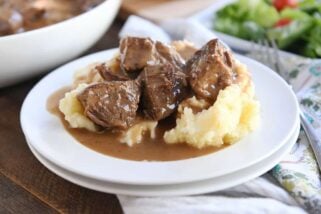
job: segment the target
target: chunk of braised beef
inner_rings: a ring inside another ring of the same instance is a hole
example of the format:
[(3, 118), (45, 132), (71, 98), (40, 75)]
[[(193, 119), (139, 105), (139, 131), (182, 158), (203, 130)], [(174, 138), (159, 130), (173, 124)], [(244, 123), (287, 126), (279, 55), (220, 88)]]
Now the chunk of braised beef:
[(125, 71), (130, 72), (140, 71), (149, 64), (157, 64), (166, 62), (170, 63), (178, 68), (184, 67), (185, 62), (179, 53), (172, 47), (157, 41), (155, 42), (148, 38), (131, 37), (127, 37), (122, 39), (120, 43), (120, 52), (121, 66)]
[(24, 9), (22, 13), (25, 24), (30, 25), (34, 24), (32, 23), (38, 21), (44, 17), (46, 13), (46, 9), (44, 8), (42, 8), (30, 6), (25, 8)]
[(142, 70), (147, 64), (147, 62), (151, 60), (153, 55), (153, 49), (154, 43), (151, 39), (147, 38), (131, 37), (126, 37), (120, 41), (120, 54), (121, 66), (125, 71), (130, 72), (134, 72)]
[[(105, 64), (107, 63), (104, 63), (97, 65), (95, 68), (99, 73), (102, 78), (107, 81), (125, 81), (130, 80), (130, 77), (126, 74), (120, 69), (120, 65), (119, 64), (109, 65)], [(115, 63), (117, 63), (116, 61)]]
[(185, 62), (184, 60), (178, 52), (172, 47), (157, 41), (155, 44), (156, 53), (154, 53), (154, 57), (153, 57), (155, 61), (161, 63), (165, 63), (167, 62), (175, 66), (177, 68), (175, 69), (180, 69), (184, 67)]
[(211, 101), (215, 101), (220, 90), (232, 84), (235, 78), (235, 73), (233, 70), (233, 59), (231, 53), (216, 39), (215, 39), (208, 42), (201, 50), (197, 51), (194, 55), (186, 64), (185, 70), (188, 76), (188, 79), (191, 87), (196, 96), (200, 98), (206, 99)]
[(138, 107), (140, 95), (140, 88), (136, 81), (113, 81), (109, 82), (103, 82), (88, 86), (83, 92), (78, 95), (78, 99), (84, 108), (84, 112), (86, 116), (96, 124), (108, 129), (126, 129), (132, 125), (135, 119)]
[(148, 65), (141, 74), (139, 78), (142, 84), (142, 99), (143, 111), (146, 116), (154, 120), (159, 120), (163, 119), (167, 117), (175, 111), (180, 101), (185, 97), (186, 93), (186, 77), (182, 70), (178, 70), (172, 63), (167, 62), (165, 63), (152, 65)]
[(88, 11), (99, 5), (101, 2), (101, 0), (76, 0), (75, 3), (77, 3), (77, 7), (79, 7), (79, 10), (84, 11)]
[(3, 36), (8, 35), (13, 33), (13, 30), (9, 22), (6, 20), (0, 18), (0, 36)]

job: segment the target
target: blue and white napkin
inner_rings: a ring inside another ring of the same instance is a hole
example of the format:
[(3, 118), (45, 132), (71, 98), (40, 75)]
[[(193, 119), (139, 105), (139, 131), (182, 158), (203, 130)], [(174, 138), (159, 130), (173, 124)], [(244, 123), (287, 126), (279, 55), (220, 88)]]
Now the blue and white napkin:
[[(141, 214), (146, 213), (151, 214), (162, 213), (215, 213), (283, 213), (321, 213), (321, 185), (320, 174), (314, 156), (308, 143), (305, 134), (301, 131), (300, 136), (296, 144), (290, 153), (277, 165), (269, 172), (262, 176), (238, 186), (221, 191), (199, 196), (169, 197), (148, 197), (118, 196), (124, 212), (130, 214)], [(185, 39), (192, 42), (199, 48), (210, 39), (216, 38), (215, 34), (195, 21), (188, 20), (178, 20), (168, 21), (158, 26), (146, 20), (136, 16), (130, 16), (120, 33), (120, 37), (129, 36), (147, 36), (160, 41), (168, 43), (173, 40), (180, 40)], [(321, 60), (317, 61), (302, 59), (289, 59), (287, 61), (289, 75), (291, 76), (291, 83), (299, 99), (300, 104), (304, 107), (304, 112), (309, 118), (316, 132), (321, 137)]]

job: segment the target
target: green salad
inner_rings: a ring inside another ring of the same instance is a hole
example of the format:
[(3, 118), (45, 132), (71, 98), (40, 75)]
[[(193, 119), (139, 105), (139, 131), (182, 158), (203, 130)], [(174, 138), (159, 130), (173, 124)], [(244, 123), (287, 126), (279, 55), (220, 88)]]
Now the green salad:
[(271, 39), (275, 40), (279, 48), (291, 52), (311, 58), (321, 58), (321, 0), (304, 0), (300, 1), (296, 0), (238, 0), (215, 12), (214, 29), (218, 31), (244, 39), (254, 41), (258, 41), (264, 39)]

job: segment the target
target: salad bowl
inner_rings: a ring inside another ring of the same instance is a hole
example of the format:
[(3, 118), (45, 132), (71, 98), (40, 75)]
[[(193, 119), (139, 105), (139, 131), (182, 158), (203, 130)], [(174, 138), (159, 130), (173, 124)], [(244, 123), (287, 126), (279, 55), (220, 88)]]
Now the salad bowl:
[[(251, 41), (258, 41), (266, 39), (270, 39), (276, 41), (278, 48), (282, 50), (281, 53), (285, 55), (293, 55), (311, 58), (321, 58), (321, 7), (316, 1), (310, 0), (304, 0), (299, 3), (294, 0), (285, 1), (275, 0), (269, 4), (262, 0), (228, 0), (226, 1), (217, 1), (209, 8), (191, 17), (192, 20), (195, 20), (207, 28), (215, 32), (216, 35), (234, 49), (241, 51), (250, 51), (253, 46)], [(289, 2), (290, 5), (284, 5), (282, 9), (280, 5), (276, 4), (278, 2)], [(297, 3), (293, 6), (290, 6), (293, 1)]]

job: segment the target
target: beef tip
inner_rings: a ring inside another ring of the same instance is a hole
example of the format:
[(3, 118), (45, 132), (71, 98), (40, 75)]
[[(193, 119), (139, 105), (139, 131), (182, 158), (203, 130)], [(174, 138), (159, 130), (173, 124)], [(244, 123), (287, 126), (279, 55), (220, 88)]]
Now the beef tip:
[(180, 55), (173, 47), (164, 44), (160, 42), (155, 42), (148, 38), (128, 37), (121, 40), (120, 45), (120, 52), (121, 66), (124, 70), (128, 72), (139, 71), (141, 70), (149, 64), (155, 64), (168, 62), (179, 68), (183, 67), (185, 63), (184, 59)]
[(232, 84), (235, 78), (235, 72), (233, 72), (233, 59), (231, 53), (217, 40), (219, 39), (215, 39), (208, 42), (201, 50), (197, 51), (194, 55), (186, 64), (186, 72), (188, 75), (188, 79), (191, 87), (196, 96), (210, 101), (215, 101), (220, 90)]
[(130, 80), (130, 77), (126, 74), (124, 73), (120, 67), (120, 63), (119, 59), (115, 58), (117, 59), (113, 59), (107, 63), (103, 63), (96, 66), (95, 68), (99, 73), (102, 78), (107, 81), (125, 81)]
[(181, 56), (183, 59), (187, 61), (188, 60), (192, 57), (197, 50), (197, 49), (192, 43), (185, 41), (173, 41), (171, 44), (175, 49)]
[(101, 0), (77, 0), (75, 1), (77, 6), (81, 8), (79, 8), (80, 10), (81, 11), (88, 11), (99, 5), (101, 2)]
[(160, 63), (164, 63), (167, 62), (173, 65), (178, 69), (182, 68), (184, 66), (185, 62), (183, 58), (180, 55), (173, 47), (166, 45), (160, 42), (156, 42), (155, 46), (156, 48), (157, 53), (154, 54), (154, 58), (156, 61), (160, 61)]
[(124, 70), (128, 72), (138, 71), (143, 69), (147, 64), (148, 61), (152, 59), (153, 53), (153, 49), (154, 43), (151, 39), (147, 38), (130, 37), (126, 37), (120, 41), (120, 53), (121, 65)]
[(113, 68), (108, 66), (104, 63), (95, 67), (103, 79), (107, 81), (126, 81), (131, 79), (126, 75), (121, 72), (122, 71), (117, 71), (113, 70)]
[(8, 2), (5, 2), (2, 6), (0, 1), (0, 35), (7, 35), (17, 33), (22, 31), (23, 29), (23, 17), (20, 11), (12, 7), (12, 5), (9, 0)]
[(163, 64), (148, 65), (141, 74), (139, 78), (141, 79), (142, 85), (143, 90), (142, 97), (143, 110), (146, 116), (154, 120), (160, 120), (167, 117), (175, 111), (179, 103), (184, 97), (186, 93), (186, 78), (185, 74), (181, 71), (176, 69), (176, 67), (170, 63), (167, 62)]
[(24, 24), (31, 24), (36, 21), (38, 21), (43, 18), (46, 12), (47, 11), (43, 8), (33, 7), (28, 7), (23, 10), (22, 14), (24, 18), (24, 22), (27, 22)]
[(109, 129), (126, 129), (132, 125), (134, 121), (138, 107), (140, 95), (140, 88), (136, 81), (113, 81), (111, 82), (103, 82), (88, 86), (82, 93), (78, 95), (78, 99), (81, 103), (84, 108), (84, 112), (86, 116), (90, 119), (96, 124)]

